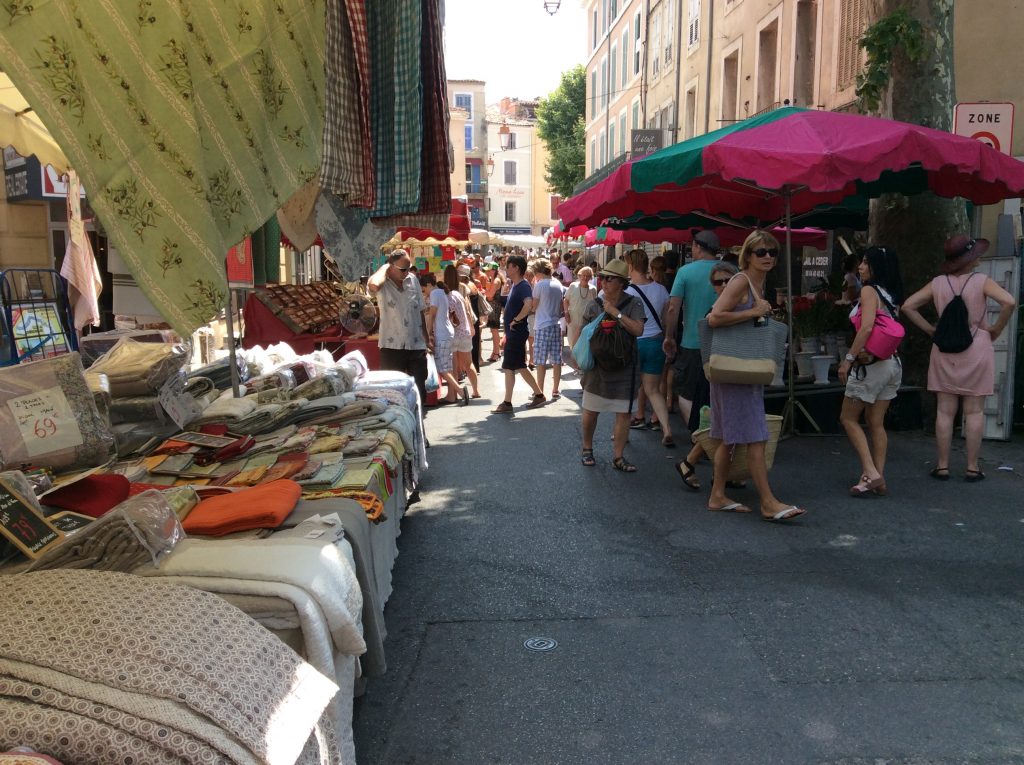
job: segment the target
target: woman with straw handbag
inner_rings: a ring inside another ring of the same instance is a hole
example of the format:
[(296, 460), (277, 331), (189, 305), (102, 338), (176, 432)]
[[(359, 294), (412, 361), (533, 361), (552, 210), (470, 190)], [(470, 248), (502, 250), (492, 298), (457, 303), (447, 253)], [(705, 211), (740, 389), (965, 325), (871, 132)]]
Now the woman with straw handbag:
[[(768, 482), (765, 449), (769, 436), (765, 415), (762, 384), (715, 382), (713, 369), (709, 369), (711, 407), (715, 415), (712, 419), (712, 437), (722, 440), (714, 458), (714, 479), (707, 509), (714, 511), (750, 512), (751, 508), (729, 498), (725, 493), (733, 446), (747, 444), (747, 457), (751, 476), (759, 495), (762, 520), (774, 522), (790, 521), (806, 513), (803, 508), (782, 502), (774, 495)], [(745, 240), (739, 258), (740, 273), (731, 279), (713, 306), (707, 320), (713, 331), (763, 319), (771, 313), (771, 305), (762, 297), (767, 274), (776, 265), (780, 245), (767, 231), (755, 230)]]

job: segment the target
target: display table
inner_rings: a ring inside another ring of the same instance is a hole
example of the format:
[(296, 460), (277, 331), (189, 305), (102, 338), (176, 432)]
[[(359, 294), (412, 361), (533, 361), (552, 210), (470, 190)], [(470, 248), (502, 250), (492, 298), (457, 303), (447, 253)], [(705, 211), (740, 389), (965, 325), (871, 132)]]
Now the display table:
[[(843, 432), (839, 419), (846, 386), (837, 381), (821, 385), (810, 383), (797, 383), (794, 387), (794, 398), (806, 409), (807, 415), (798, 407), (796, 411), (795, 428), (800, 433), (816, 433), (815, 425), (824, 434), (835, 434)], [(923, 427), (921, 412), (921, 388), (916, 386), (902, 386), (886, 414), (886, 427), (891, 430), (915, 430)], [(766, 386), (764, 392), (766, 414), (783, 414), (789, 391), (787, 386)], [(808, 414), (814, 422), (808, 421)]]
[(264, 347), (286, 341), (299, 356), (307, 354), (324, 347), (339, 359), (342, 351), (344, 339), (340, 324), (334, 325), (321, 333), (297, 333), (292, 330), (252, 293), (246, 300), (243, 310), (244, 328), (242, 347), (248, 349), (258, 345)]

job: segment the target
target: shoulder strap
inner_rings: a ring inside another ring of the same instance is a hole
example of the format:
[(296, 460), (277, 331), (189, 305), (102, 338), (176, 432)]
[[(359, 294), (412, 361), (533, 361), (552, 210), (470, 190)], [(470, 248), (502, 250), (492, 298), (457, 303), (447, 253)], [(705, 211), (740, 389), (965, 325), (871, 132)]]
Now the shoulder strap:
[(752, 282), (747, 274), (740, 271), (733, 275), (730, 279), (730, 281), (736, 278), (741, 276), (747, 280), (748, 284), (748, 288), (750, 293), (753, 297), (755, 302), (761, 297), (755, 289)]
[(892, 318), (897, 318), (898, 310), (885, 295), (882, 290), (869, 284), (863, 286), (873, 289), (878, 298), (885, 306)]
[(638, 285), (634, 285), (630, 284), (628, 289), (631, 289), (635, 287), (636, 293), (644, 302), (651, 313), (660, 330), (664, 333), (664, 329), (659, 316), (651, 303), (643, 291)]

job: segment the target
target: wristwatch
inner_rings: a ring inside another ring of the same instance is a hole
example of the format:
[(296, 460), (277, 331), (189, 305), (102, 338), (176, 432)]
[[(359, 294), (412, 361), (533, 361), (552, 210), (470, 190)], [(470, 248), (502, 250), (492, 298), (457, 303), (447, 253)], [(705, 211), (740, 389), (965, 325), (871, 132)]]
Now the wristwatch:
[(849, 353), (848, 353), (846, 354), (845, 355), (845, 360), (852, 363), (852, 362), (856, 361), (856, 356), (853, 355)]

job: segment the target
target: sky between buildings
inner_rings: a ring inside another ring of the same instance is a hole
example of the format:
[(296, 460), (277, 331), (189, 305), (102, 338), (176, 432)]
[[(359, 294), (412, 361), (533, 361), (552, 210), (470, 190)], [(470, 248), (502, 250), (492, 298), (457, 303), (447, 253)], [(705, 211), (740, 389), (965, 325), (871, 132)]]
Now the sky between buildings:
[(486, 81), (486, 102), (495, 103), (505, 96), (527, 99), (546, 95), (557, 88), (562, 73), (585, 60), (586, 22), (579, 0), (562, 0), (560, 9), (552, 16), (545, 11), (542, 0), (445, 0), (446, 69), (448, 79), (472, 79)]

